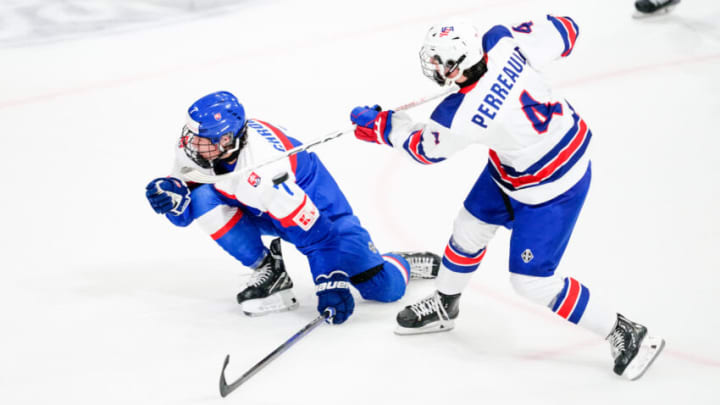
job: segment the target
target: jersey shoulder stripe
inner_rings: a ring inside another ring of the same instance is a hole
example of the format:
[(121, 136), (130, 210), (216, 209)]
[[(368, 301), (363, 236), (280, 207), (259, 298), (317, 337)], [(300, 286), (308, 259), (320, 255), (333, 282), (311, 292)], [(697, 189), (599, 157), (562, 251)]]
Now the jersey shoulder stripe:
[(465, 95), (474, 89), (480, 81), (477, 81), (471, 85), (461, 88), (455, 93), (449, 95), (437, 106), (431, 115), (432, 120), (446, 128), (451, 128), (453, 120), (457, 111), (464, 101)]
[(512, 34), (508, 28), (502, 25), (496, 25), (489, 30), (484, 34), (482, 38), (482, 42), (483, 52), (486, 54), (490, 52), (501, 39), (508, 37), (513, 38)]
[[(293, 143), (289, 137), (282, 131), (266, 122), (258, 120), (254, 120), (249, 122), (254, 122), (259, 124), (270, 130), (272, 134), (279, 141), (286, 152), (294, 147)], [(289, 159), (292, 171), (296, 174), (297, 168), (297, 154), (289, 156)], [(260, 135), (266, 136), (264, 133)]]
[(460, 92), (457, 92), (449, 95), (437, 106), (431, 115), (431, 119), (446, 128), (450, 128), (455, 115), (460, 106), (464, 100), (465, 94)]

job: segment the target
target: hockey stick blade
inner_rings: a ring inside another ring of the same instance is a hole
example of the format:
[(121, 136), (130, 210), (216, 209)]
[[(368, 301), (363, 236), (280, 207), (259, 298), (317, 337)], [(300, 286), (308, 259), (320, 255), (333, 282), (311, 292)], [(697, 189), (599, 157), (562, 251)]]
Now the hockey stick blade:
[(229, 384), (227, 382), (225, 371), (229, 363), (230, 356), (227, 355), (223, 364), (219, 384), (220, 395), (224, 398), (253, 376), (304, 336), (319, 325), (324, 321), (331, 323), (335, 313), (334, 308), (327, 308), (325, 312), (314, 319), (264, 358), (252, 367), (239, 378)]

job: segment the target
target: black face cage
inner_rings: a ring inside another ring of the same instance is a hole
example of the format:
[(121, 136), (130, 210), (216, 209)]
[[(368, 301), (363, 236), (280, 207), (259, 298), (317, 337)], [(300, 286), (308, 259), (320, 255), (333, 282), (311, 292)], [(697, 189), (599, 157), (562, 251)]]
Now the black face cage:
[[(215, 159), (210, 160), (203, 157), (200, 152), (193, 145), (193, 140), (196, 136), (201, 137), (186, 126), (184, 126), (181, 133), (180, 143), (186, 155), (194, 162), (204, 169), (214, 169)], [(246, 140), (247, 124), (246, 122), (245, 124), (235, 135), (234, 133), (232, 144), (226, 147), (220, 144), (216, 144), (221, 155), (229, 151), (234, 152), (225, 160), (234, 160), (238, 155)], [(233, 133), (229, 132), (219, 137), (221, 138), (224, 136)]]
[[(444, 62), (438, 54), (431, 55), (429, 50), (427, 50), (423, 47), (419, 53), (422, 69), (425, 76), (430, 78), (440, 85), (443, 86), (447, 84), (447, 77), (453, 73), (465, 59), (467, 55), (462, 55), (456, 60), (450, 59)], [(444, 68), (441, 73), (438, 69), (438, 65)]]

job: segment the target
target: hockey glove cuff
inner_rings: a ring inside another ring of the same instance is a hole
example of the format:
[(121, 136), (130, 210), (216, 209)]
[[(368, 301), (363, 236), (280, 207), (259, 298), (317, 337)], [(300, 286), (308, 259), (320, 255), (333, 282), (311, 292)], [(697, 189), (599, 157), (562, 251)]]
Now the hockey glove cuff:
[(393, 146), (388, 137), (391, 130), (391, 123), (393, 111), (382, 111), (379, 105), (371, 107), (366, 106), (362, 107), (355, 107), (352, 111), (350, 117), (352, 123), (356, 125), (354, 133), (357, 138), (364, 141)]
[(350, 291), (350, 281), (348, 275), (342, 271), (336, 270), (327, 275), (321, 274), (315, 279), (316, 287), (316, 293), (318, 297), (318, 303), (317, 310), (322, 315), (327, 309), (332, 308), (335, 313), (331, 323), (340, 324), (350, 317), (354, 309), (354, 300)]

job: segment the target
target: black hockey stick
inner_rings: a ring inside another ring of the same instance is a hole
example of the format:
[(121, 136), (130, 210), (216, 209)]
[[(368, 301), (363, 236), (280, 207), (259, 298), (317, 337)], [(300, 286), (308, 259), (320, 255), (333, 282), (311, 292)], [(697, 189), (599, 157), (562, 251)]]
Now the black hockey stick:
[(309, 323), (251, 368), (236, 380), (228, 384), (225, 377), (225, 371), (229, 361), (229, 355), (226, 356), (222, 369), (219, 384), (220, 393), (222, 397), (225, 397), (258, 372), (295, 343), (326, 320), (330, 323), (335, 313), (334, 308), (327, 308), (323, 314), (317, 317)]

